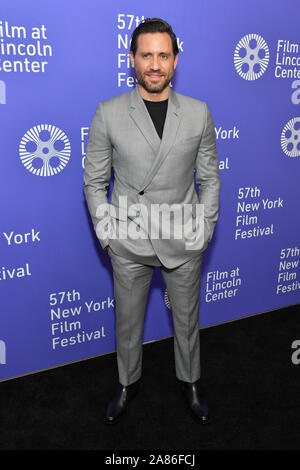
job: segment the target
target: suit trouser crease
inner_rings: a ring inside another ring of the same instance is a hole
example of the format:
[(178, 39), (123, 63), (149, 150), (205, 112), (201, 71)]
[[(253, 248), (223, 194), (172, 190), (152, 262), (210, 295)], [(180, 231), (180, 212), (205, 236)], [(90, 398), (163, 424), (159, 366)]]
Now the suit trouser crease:
[[(145, 313), (154, 267), (136, 263), (120, 256), (110, 250), (110, 254), (114, 275), (114, 293), (115, 299), (117, 358), (119, 377), (119, 382), (123, 385), (129, 385), (139, 379), (142, 374), (142, 345)], [(201, 255), (176, 268), (172, 269), (161, 267), (162, 274), (166, 285), (172, 310), (174, 326), (174, 351), (176, 375), (178, 379), (189, 382), (196, 382), (200, 377), (200, 348), (199, 325), (199, 310), (200, 276), (202, 256)]]
[(174, 331), (174, 350), (176, 374), (178, 379), (188, 382), (196, 382), (200, 377), (200, 346), (199, 323), (200, 278), (202, 255), (197, 258), (194, 258), (181, 266), (172, 270), (161, 268), (162, 272), (167, 289), (173, 315)]
[(115, 302), (116, 324), (117, 362), (118, 363), (119, 381), (122, 385), (129, 385), (140, 379), (142, 372), (142, 344), (145, 313), (149, 290), (154, 270), (151, 266), (140, 265), (117, 255), (110, 250), (111, 259), (113, 267), (114, 277), (114, 292)]

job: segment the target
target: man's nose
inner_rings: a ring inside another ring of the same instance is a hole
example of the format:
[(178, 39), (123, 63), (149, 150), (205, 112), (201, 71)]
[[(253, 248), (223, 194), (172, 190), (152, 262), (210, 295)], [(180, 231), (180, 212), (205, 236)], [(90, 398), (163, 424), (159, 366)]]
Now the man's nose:
[(154, 56), (152, 56), (152, 61), (151, 66), (153, 70), (158, 70), (159, 68), (159, 61), (158, 57)]

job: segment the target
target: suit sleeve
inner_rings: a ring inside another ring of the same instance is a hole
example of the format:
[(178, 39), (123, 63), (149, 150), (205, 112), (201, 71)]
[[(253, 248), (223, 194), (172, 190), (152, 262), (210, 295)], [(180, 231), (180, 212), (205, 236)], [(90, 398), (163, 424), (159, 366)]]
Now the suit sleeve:
[(205, 240), (209, 242), (211, 241), (219, 211), (219, 203), (220, 181), (216, 146), (214, 124), (211, 115), (206, 103), (204, 103), (205, 110), (205, 125), (200, 144), (196, 160), (196, 182), (199, 186), (199, 202), (204, 205)]
[(105, 248), (109, 243), (109, 229), (110, 225), (109, 206), (107, 195), (107, 188), (110, 184), (113, 148), (107, 133), (103, 110), (103, 106), (100, 102), (95, 114), (90, 127), (86, 154), (84, 176), (84, 192), (95, 231), (102, 247)]

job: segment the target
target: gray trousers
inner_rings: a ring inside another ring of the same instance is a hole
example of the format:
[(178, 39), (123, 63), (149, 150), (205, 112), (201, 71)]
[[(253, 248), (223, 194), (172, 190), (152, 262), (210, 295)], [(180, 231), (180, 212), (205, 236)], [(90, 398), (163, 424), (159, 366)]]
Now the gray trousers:
[[(119, 382), (125, 386), (137, 381), (142, 376), (142, 344), (144, 325), (144, 319), (149, 289), (154, 271), (154, 266), (136, 263), (117, 254), (109, 248), (109, 254), (113, 268), (116, 323), (116, 336)], [(201, 279), (200, 281), (202, 254), (181, 265), (173, 269), (168, 269), (162, 265), (160, 267), (167, 289), (173, 315), (174, 331), (174, 351), (176, 375), (178, 379), (188, 382), (196, 382), (200, 377), (200, 349), (199, 326), (199, 302)]]

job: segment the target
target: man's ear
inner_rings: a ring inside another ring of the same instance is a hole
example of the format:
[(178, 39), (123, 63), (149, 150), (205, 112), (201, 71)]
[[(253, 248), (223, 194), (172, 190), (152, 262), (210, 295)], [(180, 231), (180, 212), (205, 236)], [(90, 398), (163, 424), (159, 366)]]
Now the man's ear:
[(130, 57), (132, 68), (136, 67), (135, 66), (134, 61), (134, 57), (132, 51), (130, 51)]
[(178, 54), (177, 54), (174, 60), (174, 70), (176, 68), (178, 59)]

